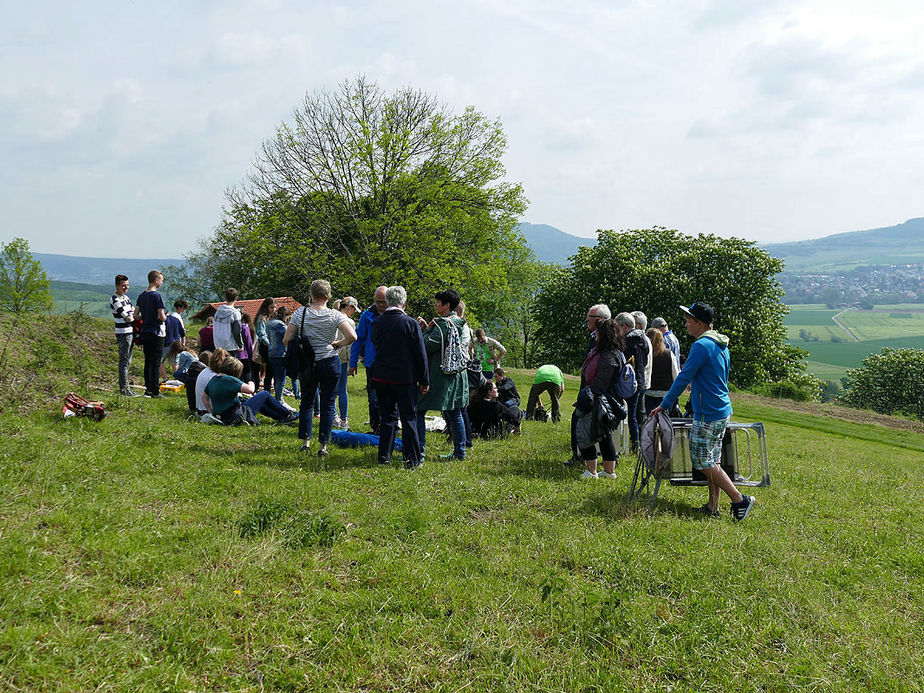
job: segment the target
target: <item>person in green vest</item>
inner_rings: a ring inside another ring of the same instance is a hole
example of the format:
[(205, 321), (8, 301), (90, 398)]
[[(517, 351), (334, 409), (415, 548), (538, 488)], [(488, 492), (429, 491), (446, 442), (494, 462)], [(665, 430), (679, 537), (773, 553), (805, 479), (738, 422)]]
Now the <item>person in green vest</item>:
[(535, 418), (535, 411), (541, 394), (547, 391), (551, 400), (551, 415), (552, 421), (557, 422), (561, 420), (560, 399), (564, 391), (564, 377), (562, 371), (555, 365), (547, 364), (540, 367), (536, 372), (528, 398), (526, 413), (526, 419), (531, 420)]
[(506, 353), (506, 350), (500, 342), (487, 336), (485, 330), (478, 328), (475, 332), (475, 338), (471, 344), (475, 357), (480, 360), (484, 377), (489, 380), (493, 378), (493, 372), (495, 368)]

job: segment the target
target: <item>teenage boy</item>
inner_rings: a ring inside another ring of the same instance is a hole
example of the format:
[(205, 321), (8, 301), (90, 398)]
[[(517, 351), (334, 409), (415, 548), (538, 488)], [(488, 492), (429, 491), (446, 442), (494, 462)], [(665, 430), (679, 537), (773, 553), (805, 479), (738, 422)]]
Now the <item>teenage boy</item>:
[(728, 387), (730, 360), (728, 346), (729, 338), (713, 329), (714, 311), (707, 303), (695, 302), (688, 307), (680, 306), (684, 314), (687, 332), (696, 340), (692, 346), (685, 364), (659, 406), (652, 410), (649, 416), (655, 416), (662, 410), (671, 411), (681, 393), (690, 385), (694, 418), (690, 436), (690, 451), (693, 467), (703, 472), (707, 479), (709, 494), (708, 503), (699, 509), (711, 516), (719, 516), (720, 491), (724, 491), (731, 499), (731, 512), (733, 519), (740, 521), (746, 518), (755, 504), (754, 497), (741, 494), (720, 465), (723, 436), (732, 413)]
[(115, 321), (115, 333), (119, 351), (118, 372), (119, 391), (122, 395), (134, 397), (138, 394), (133, 392), (128, 383), (128, 373), (133, 351), (133, 332), (132, 323), (134, 319), (134, 307), (127, 293), (129, 286), (129, 281), (126, 275), (120, 274), (115, 276), (115, 291), (110, 300), (110, 308)]
[(238, 298), (238, 291), (231, 287), (224, 292), (225, 303), (218, 307), (214, 316), (213, 327), (214, 348), (223, 348), (236, 358), (243, 347), (242, 324), (242, 317), (240, 312), (234, 305)]
[(166, 332), (165, 328), (166, 318), (163, 298), (158, 289), (162, 286), (164, 279), (162, 273), (156, 270), (151, 270), (148, 274), (148, 288), (140, 294), (136, 302), (142, 319), (141, 337), (145, 360), (144, 368), (145, 390), (145, 397), (154, 398), (159, 398), (163, 396), (159, 390), (160, 383), (159, 372)]

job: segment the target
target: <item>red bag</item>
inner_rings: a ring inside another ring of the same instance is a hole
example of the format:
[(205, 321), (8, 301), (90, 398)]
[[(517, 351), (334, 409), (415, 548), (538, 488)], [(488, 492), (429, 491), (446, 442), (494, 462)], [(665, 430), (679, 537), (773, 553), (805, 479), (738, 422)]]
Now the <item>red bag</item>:
[(103, 402), (90, 402), (72, 392), (66, 395), (65, 400), (64, 413), (65, 417), (70, 416), (85, 416), (95, 421), (100, 421), (106, 416)]

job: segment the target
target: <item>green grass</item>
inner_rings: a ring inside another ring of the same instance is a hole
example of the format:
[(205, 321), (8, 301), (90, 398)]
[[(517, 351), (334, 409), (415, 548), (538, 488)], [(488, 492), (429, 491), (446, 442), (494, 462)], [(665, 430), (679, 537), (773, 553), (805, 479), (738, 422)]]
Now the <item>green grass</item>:
[(820, 341), (816, 342), (805, 342), (801, 340), (791, 340), (792, 344), (811, 353), (808, 362), (817, 362), (845, 368), (855, 368), (860, 366), (864, 358), (870, 354), (879, 353), (884, 347), (924, 349), (924, 336), (882, 339), (859, 342), (846, 342), (836, 343)]
[[(773, 486), (756, 490), (758, 505), (748, 521), (708, 520), (695, 515), (705, 490), (665, 487), (654, 511), (625, 505), (632, 464), (623, 461), (617, 481), (584, 482), (560, 461), (568, 456), (568, 426), (527, 422), (520, 439), (478, 443), (466, 463), (436, 461), (450, 447), (436, 435), (428, 436), (428, 461), (418, 473), (376, 466), (373, 450), (336, 450), (325, 460), (298, 454), (294, 429), (274, 426), (226, 429), (185, 421), (183, 395), (160, 400), (112, 400), (105, 421), (63, 420), (55, 406), (28, 416), (0, 416), (5, 442), (0, 455), (0, 688), (8, 690), (617, 690), (922, 690), (924, 636), (924, 487), (921, 483), (924, 436), (796, 414), (754, 404), (737, 404), (737, 420), (766, 420)], [(351, 421), (362, 422), (365, 406), (357, 378), (350, 381)], [(524, 397), (529, 376), (514, 374)]]
[(841, 312), (837, 310), (816, 310), (794, 309), (785, 317), (785, 324), (803, 327), (827, 326), (832, 324), (832, 317)]
[[(785, 319), (786, 335), (791, 344), (810, 353), (806, 361), (808, 371), (822, 380), (836, 380), (845, 376), (847, 368), (857, 368), (868, 355), (878, 352), (884, 347), (924, 349), (924, 312), (913, 312), (921, 308), (921, 303), (879, 307), (875, 311), (850, 311), (820, 310), (815, 306), (794, 308)], [(851, 330), (861, 341), (855, 342), (831, 320), (836, 314), (839, 321)], [(807, 341), (799, 335), (805, 330), (818, 341)], [(831, 342), (833, 337), (844, 341)]]
[(903, 312), (891, 310), (870, 312), (848, 311), (841, 314), (839, 320), (856, 335), (858, 339), (866, 341), (879, 340), (886, 338), (898, 338), (915, 337), (924, 338), (924, 312), (918, 313)]

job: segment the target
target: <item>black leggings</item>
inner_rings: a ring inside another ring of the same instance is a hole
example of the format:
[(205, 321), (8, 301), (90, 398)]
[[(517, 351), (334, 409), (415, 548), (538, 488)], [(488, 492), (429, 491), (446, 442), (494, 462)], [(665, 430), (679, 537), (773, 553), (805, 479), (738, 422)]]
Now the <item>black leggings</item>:
[[(611, 433), (608, 432), (599, 442), (600, 454), (603, 460), (617, 460), (617, 453)], [(593, 446), (586, 448), (581, 448), (580, 452), (581, 458), (585, 461), (593, 460), (597, 458), (597, 446)]]

